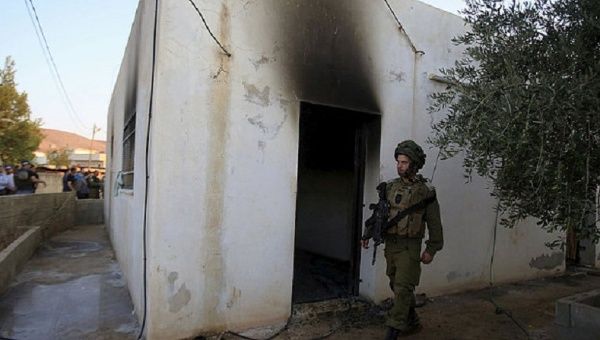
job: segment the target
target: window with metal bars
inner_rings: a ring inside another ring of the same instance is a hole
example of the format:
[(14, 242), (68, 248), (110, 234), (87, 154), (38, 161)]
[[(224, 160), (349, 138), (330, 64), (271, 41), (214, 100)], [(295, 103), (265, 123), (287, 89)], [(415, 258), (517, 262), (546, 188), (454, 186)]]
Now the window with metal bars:
[(131, 110), (126, 113), (123, 131), (123, 150), (122, 173), (122, 179), (123, 183), (122, 188), (127, 189), (133, 189), (134, 172), (135, 140), (136, 110)]

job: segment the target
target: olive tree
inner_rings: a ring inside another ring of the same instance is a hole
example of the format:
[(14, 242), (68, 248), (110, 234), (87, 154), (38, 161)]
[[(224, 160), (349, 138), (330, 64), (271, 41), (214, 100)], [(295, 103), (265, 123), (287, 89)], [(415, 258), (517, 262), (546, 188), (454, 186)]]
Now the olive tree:
[(33, 153), (38, 147), (43, 137), (39, 128), (42, 121), (31, 119), (31, 112), (27, 100), (27, 94), (23, 92), (19, 93), (15, 77), (15, 62), (9, 57), (7, 57), (3, 68), (0, 68), (0, 160), (4, 163), (14, 164), (21, 160), (29, 160), (33, 159)]
[(72, 153), (72, 151), (64, 148), (60, 149), (56, 149), (51, 151), (47, 153), (48, 164), (53, 165), (57, 167), (69, 167), (70, 163), (70, 159), (69, 158)]
[[(468, 32), (454, 39), (454, 43), (465, 46), (465, 54), (452, 68), (442, 70), (450, 85), (443, 91), (432, 95), (431, 113), (446, 109), (450, 114), (433, 124), (434, 134), (428, 141), (439, 148), (442, 159), (460, 154), (464, 157), (464, 166), (467, 177), (474, 173), (490, 178), (494, 184), (493, 195), (498, 198), (502, 224), (509, 227), (528, 216), (537, 218), (541, 227), (549, 231), (573, 229), (579, 238), (591, 238), (597, 242), (600, 234), (588, 217), (594, 214), (596, 194), (600, 178), (600, 0), (536, 0), (530, 1), (466, 0), (466, 8), (462, 12), (469, 27)], [(562, 244), (557, 240), (553, 245)]]

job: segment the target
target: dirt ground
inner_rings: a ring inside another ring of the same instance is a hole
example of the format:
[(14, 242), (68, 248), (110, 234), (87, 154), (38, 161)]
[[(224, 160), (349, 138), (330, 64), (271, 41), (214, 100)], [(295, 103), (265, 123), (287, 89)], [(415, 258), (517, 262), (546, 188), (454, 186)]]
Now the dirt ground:
[[(600, 276), (586, 274), (582, 272), (569, 272), (563, 276), (541, 279), (497, 286), (492, 290), (486, 289), (428, 299), (427, 304), (417, 310), (424, 328), (420, 333), (405, 338), (439, 340), (470, 339), (600, 339), (600, 335), (584, 334), (574, 334), (572, 330), (566, 329), (554, 324), (555, 301), (560, 298), (595, 289), (600, 288)], [(295, 317), (282, 332), (273, 339), (383, 339), (385, 335), (384, 318), (385, 311), (380, 307), (358, 301), (353, 303), (353, 307), (345, 310), (311, 317)], [(232, 334), (224, 334), (213, 339), (238, 339), (243, 338)]]

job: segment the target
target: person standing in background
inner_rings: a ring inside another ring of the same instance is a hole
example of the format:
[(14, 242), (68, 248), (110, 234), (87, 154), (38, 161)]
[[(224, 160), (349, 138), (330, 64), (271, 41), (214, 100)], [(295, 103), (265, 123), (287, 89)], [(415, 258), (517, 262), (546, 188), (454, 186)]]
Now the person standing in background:
[(17, 190), (15, 185), (13, 176), (9, 175), (6, 171), (4, 166), (0, 166), (0, 196), (4, 195), (8, 195), (13, 193)]
[(17, 194), (31, 194), (35, 193), (38, 184), (46, 185), (45, 181), (39, 179), (39, 175), (33, 170), (30, 162), (24, 159), (21, 163), (21, 167), (15, 172), (14, 177), (14, 181), (17, 188)]

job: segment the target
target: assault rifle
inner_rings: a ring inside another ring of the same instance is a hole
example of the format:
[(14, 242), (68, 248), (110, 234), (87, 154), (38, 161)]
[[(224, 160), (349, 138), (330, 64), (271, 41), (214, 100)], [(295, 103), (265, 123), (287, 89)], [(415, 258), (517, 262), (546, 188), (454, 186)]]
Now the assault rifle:
[(366, 230), (363, 239), (373, 238), (374, 243), (373, 252), (372, 265), (375, 264), (377, 248), (379, 245), (383, 243), (383, 235), (385, 230), (387, 230), (387, 223), (390, 212), (390, 205), (386, 196), (386, 189), (387, 183), (382, 181), (377, 187), (379, 198), (378, 203), (369, 205), (369, 209), (373, 211), (372, 216), (365, 221)]

